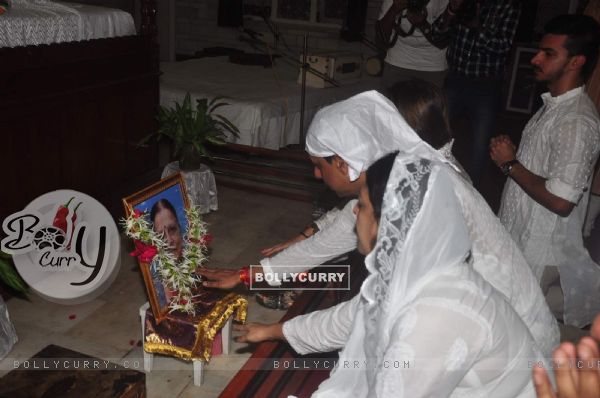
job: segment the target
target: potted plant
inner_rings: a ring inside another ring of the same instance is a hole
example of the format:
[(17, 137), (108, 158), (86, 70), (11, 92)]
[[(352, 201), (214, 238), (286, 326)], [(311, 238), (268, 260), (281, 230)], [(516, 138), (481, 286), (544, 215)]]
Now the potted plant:
[(210, 100), (206, 99), (198, 99), (194, 110), (189, 92), (187, 93), (182, 104), (176, 102), (173, 108), (160, 106), (157, 117), (159, 128), (157, 132), (144, 139), (142, 143), (148, 142), (146, 141), (156, 134), (158, 140), (164, 137), (168, 138), (172, 143), (172, 155), (174, 159), (178, 159), (181, 170), (192, 170), (199, 168), (202, 156), (211, 157), (205, 144), (212, 144), (221, 145), (225, 144), (226, 132), (232, 134), (235, 138), (239, 137), (239, 129), (225, 117), (214, 113), (216, 109), (229, 104), (222, 101), (223, 97), (217, 97)]

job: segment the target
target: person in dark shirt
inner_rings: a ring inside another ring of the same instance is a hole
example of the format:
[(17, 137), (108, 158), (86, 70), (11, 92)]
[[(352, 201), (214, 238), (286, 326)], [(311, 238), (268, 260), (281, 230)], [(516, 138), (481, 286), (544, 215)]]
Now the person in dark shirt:
[(482, 173), (488, 161), (487, 150), (490, 139), (494, 134), (497, 113), (500, 106), (502, 81), (505, 64), (513, 42), (521, 11), (520, 0), (450, 0), (447, 8), (430, 27), (425, 26), (420, 29), (431, 30), (432, 41), (440, 45), (447, 45), (448, 72), (444, 86), (448, 101), (450, 119), (453, 120), (464, 113), (469, 116), (473, 135), (470, 156), (471, 163), (468, 169), (475, 185), (479, 184)]

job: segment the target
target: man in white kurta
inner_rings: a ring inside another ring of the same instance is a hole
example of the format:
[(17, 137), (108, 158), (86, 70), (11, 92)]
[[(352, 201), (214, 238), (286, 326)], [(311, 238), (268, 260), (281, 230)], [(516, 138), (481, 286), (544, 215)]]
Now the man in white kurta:
[[(592, 260), (583, 245), (582, 228), (586, 212), (592, 173), (600, 148), (600, 123), (596, 109), (584, 90), (582, 68), (586, 61), (585, 55), (571, 55), (565, 46), (567, 34), (547, 33), (540, 44), (540, 51), (532, 60), (537, 79), (547, 82), (550, 91), (542, 96), (544, 105), (532, 118), (525, 128), (518, 151), (515, 156), (513, 144), (504, 135), (491, 141), (491, 157), (509, 177), (503, 193), (500, 211), (501, 220), (521, 249), (546, 293), (551, 290), (552, 274), (560, 275), (560, 286), (564, 295), (564, 322), (579, 327), (589, 324), (600, 309), (600, 268)], [(556, 28), (570, 23), (580, 26), (586, 23), (597, 31), (597, 24), (580, 16), (564, 16), (550, 22), (548, 30), (562, 32)], [(563, 312), (563, 303), (549, 297), (549, 303), (559, 318)]]

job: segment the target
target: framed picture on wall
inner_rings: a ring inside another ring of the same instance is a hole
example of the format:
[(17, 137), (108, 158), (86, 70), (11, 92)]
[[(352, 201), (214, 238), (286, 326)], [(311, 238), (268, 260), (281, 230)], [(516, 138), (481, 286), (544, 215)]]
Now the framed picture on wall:
[(543, 87), (535, 81), (534, 73), (534, 69), (530, 62), (538, 51), (537, 47), (529, 46), (518, 46), (516, 49), (511, 70), (510, 79), (506, 101), (506, 110), (527, 114), (531, 114), (534, 109), (536, 102), (543, 91)]

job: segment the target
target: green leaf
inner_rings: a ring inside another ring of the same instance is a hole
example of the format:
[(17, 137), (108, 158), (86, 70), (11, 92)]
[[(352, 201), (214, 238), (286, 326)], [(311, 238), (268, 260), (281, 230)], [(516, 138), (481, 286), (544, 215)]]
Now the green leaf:
[(227, 130), (230, 132), (237, 138), (239, 137), (239, 129), (234, 125), (226, 118), (220, 115), (213, 115), (221, 122), (225, 125)]
[(187, 92), (183, 102), (183, 105), (179, 108), (183, 110), (187, 110), (191, 109), (191, 96), (189, 92)]
[(226, 143), (226, 141), (219, 137), (207, 137), (207, 141), (212, 144), (219, 145), (225, 145)]
[(197, 112), (201, 112), (205, 114), (207, 113), (208, 105), (208, 100), (205, 98), (201, 99), (196, 99), (197, 103), (196, 110)]
[(222, 96), (215, 96), (217, 97), (213, 97), (208, 103), (208, 106), (211, 107), (218, 102), (227, 98), (228, 97)]
[(192, 104), (191, 96), (188, 91), (181, 103), (175, 101), (174, 106), (168, 108), (162, 106), (158, 108), (156, 117), (159, 127), (157, 132), (141, 140), (140, 144), (146, 143), (155, 134), (158, 140), (164, 137), (172, 141), (173, 155), (177, 157), (183, 156), (184, 148), (191, 147), (202, 156), (209, 156), (208, 152), (205, 147), (205, 143), (224, 144), (228, 133), (235, 137), (239, 137), (239, 130), (228, 119), (221, 115), (213, 114), (215, 110), (229, 104), (223, 101), (224, 97), (218, 96), (211, 99), (204, 98), (196, 99), (195, 108)]
[(221, 102), (223, 103), (218, 103), (213, 106), (208, 110), (208, 114), (210, 114), (212, 115), (214, 111), (220, 107), (225, 106), (231, 105), (229, 103)]
[(10, 255), (1, 252), (3, 257), (0, 257), (0, 279), (7, 285), (14, 290), (20, 293), (27, 295), (29, 289), (27, 284), (22, 280), (20, 276), (17, 272), (12, 263), (12, 259)]
[(194, 147), (198, 153), (202, 156), (205, 156), (210, 157), (205, 147), (202, 145), (198, 143), (196, 143), (195, 142)]

